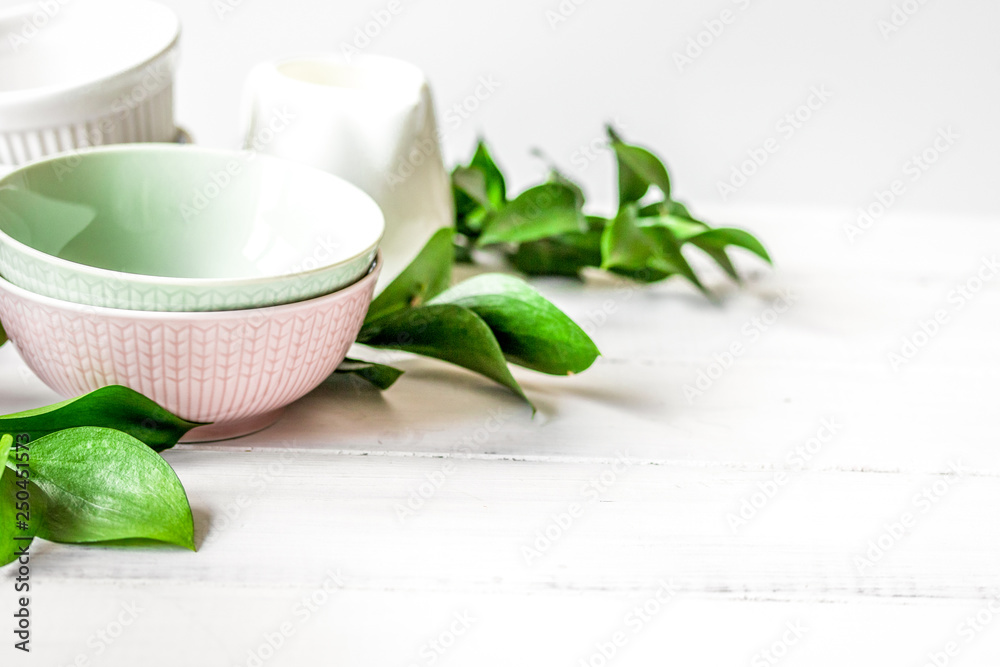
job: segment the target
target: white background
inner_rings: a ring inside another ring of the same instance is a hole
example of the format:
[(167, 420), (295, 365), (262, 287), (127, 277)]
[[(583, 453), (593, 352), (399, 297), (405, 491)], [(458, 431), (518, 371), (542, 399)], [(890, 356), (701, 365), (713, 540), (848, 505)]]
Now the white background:
[[(450, 164), (466, 157), (477, 134), (484, 133), (519, 187), (541, 177), (545, 166), (528, 152), (538, 146), (585, 184), (597, 202), (611, 199), (613, 170), (605, 155), (582, 168), (580, 148), (601, 137), (604, 122), (617, 118), (626, 138), (663, 152), (673, 173), (677, 195), (697, 205), (828, 207), (852, 214), (897, 178), (906, 181), (907, 191), (891, 209), (891, 215), (918, 211), (938, 215), (995, 216), (1000, 209), (999, 187), (1000, 111), (1000, 4), (993, 0), (908, 0), (920, 9), (898, 30), (884, 37), (877, 23), (889, 20), (899, 0), (753, 0), (673, 1), (567, 0), (561, 6), (574, 9), (567, 19), (552, 25), (560, 1), (502, 0), (399, 0), (399, 11), (363, 51), (398, 56), (422, 66), (434, 85)], [(325, 0), (168, 0), (184, 23), (178, 105), (179, 118), (201, 144), (236, 147), (240, 142), (238, 119), (243, 78), (261, 60), (307, 52), (341, 51), (388, 1), (344, 2)], [(723, 200), (717, 184), (770, 136), (779, 139), (780, 148), (738, 192)], [(903, 173), (909, 157), (931, 146), (938, 129), (951, 126), (960, 138), (916, 183)], [(444, 119), (447, 109), (475, 91), (481, 76), (493, 77), (501, 86), (470, 118), (457, 127)], [(825, 86), (833, 96), (789, 139), (775, 125), (806, 101), (811, 86)], [(681, 72), (673, 57), (726, 9), (734, 20)]]

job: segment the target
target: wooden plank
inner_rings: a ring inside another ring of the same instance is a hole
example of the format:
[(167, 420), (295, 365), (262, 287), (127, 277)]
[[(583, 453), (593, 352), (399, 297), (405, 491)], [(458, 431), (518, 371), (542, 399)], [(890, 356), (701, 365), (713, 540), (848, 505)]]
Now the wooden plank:
[[(690, 665), (782, 665), (792, 667), (838, 667), (842, 665), (932, 665), (951, 644), (958, 653), (944, 664), (995, 665), (1000, 661), (1000, 633), (996, 619), (974, 632), (966, 619), (988, 611), (982, 602), (934, 602), (850, 600), (839, 603), (736, 601), (693, 598), (680, 594), (658, 605), (656, 584), (637, 592), (542, 592), (528, 596), (496, 592), (479, 594), (334, 590), (325, 597), (318, 594), (324, 580), (317, 580), (307, 587), (230, 588), (209, 583), (158, 588), (128, 583), (81, 582), (39, 587), (36, 650), (24, 663), (60, 667), (75, 665), (142, 665), (150, 667), (185, 665), (296, 667), (303, 665), (483, 666), (539, 665), (647, 667), (677, 658)], [(607, 646), (617, 636), (621, 643), (615, 650)], [(601, 659), (614, 650), (611, 660)]]
[(823, 600), (851, 595), (975, 599), (1000, 586), (1000, 562), (995, 557), (1000, 525), (982, 518), (982, 508), (1000, 505), (1000, 487), (995, 476), (741, 470), (723, 465), (688, 467), (622, 460), (603, 463), (537, 462), (453, 458), (333, 455), (325, 452), (228, 452), (180, 451), (166, 455), (187, 488), (198, 519), (199, 554), (160, 549), (85, 548), (45, 544), (37, 547), (34, 573), (40, 580), (89, 579), (230, 583), (251, 586), (307, 583), (334, 563), (351, 573), (352, 587), (367, 590), (439, 590), (527, 592), (550, 590), (640, 590), (657, 577), (670, 576), (681, 590), (695, 594), (757, 599), (794, 598), (805, 594)]

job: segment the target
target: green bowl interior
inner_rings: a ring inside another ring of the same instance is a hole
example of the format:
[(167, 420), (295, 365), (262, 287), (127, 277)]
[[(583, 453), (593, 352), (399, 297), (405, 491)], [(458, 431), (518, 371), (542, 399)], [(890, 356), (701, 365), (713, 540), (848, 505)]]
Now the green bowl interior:
[(0, 230), (18, 242), (43, 253), (74, 263), (125, 273), (184, 279), (252, 279), (288, 275), (361, 258), (380, 238), (384, 225), (378, 206), (358, 189), (324, 172), (280, 160), (246, 154), (204, 151), (187, 147), (164, 146), (69, 155), (28, 166), (0, 180)]

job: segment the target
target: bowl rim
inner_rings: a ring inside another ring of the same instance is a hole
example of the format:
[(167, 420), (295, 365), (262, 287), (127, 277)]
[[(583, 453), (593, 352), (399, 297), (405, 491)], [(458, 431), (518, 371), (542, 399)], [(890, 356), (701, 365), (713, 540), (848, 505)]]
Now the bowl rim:
[(109, 82), (130, 77), (144, 70), (174, 50), (178, 46), (182, 31), (182, 23), (175, 10), (161, 3), (150, 0), (104, 0), (110, 5), (114, 2), (119, 3), (112, 6), (143, 6), (148, 10), (162, 13), (159, 18), (168, 17), (171, 23), (170, 38), (150, 55), (142, 60), (109, 73), (90, 77), (73, 82), (13, 90), (0, 91), (0, 107), (51, 103), (54, 97), (63, 97), (91, 92), (96, 88), (101, 88)]
[(227, 287), (235, 289), (306, 280), (345, 267), (378, 249), (386, 232), (385, 215), (372, 197), (345, 179), (304, 164), (251, 150), (236, 150), (208, 148), (191, 145), (156, 143), (138, 143), (134, 144), (116, 144), (85, 148), (58, 153), (21, 165), (8, 173), (0, 175), (0, 191), (9, 185), (8, 180), (34, 169), (76, 156), (111, 153), (193, 153), (238, 159), (250, 155), (255, 160), (269, 161), (302, 170), (315, 172), (335, 181), (358, 195), (378, 212), (378, 232), (376, 238), (363, 249), (339, 261), (320, 265), (314, 269), (243, 278), (185, 278), (131, 273), (102, 268), (67, 260), (41, 251), (14, 239), (0, 228), (0, 243), (33, 260), (55, 268), (119, 283), (129, 283), (151, 288), (206, 289)]
[(234, 310), (206, 311), (155, 311), (122, 309), (100, 306), (92, 306), (41, 295), (16, 285), (0, 275), (0, 294), (4, 293), (18, 300), (31, 302), (57, 311), (77, 313), (85, 317), (99, 317), (105, 319), (123, 319), (135, 321), (187, 321), (222, 322), (232, 320), (245, 320), (249, 318), (275, 316), (302, 310), (309, 310), (326, 302), (348, 297), (374, 287), (383, 266), (383, 257), (380, 249), (365, 275), (348, 286), (311, 299), (272, 306)]

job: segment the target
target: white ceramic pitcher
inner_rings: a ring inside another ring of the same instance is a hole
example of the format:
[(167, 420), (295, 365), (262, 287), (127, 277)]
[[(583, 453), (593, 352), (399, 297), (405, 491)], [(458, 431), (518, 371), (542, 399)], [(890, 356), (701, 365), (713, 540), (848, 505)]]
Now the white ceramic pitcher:
[(410, 262), (437, 229), (453, 224), (453, 203), (448, 175), (443, 164), (431, 92), (424, 74), (411, 63), (380, 56), (356, 56), (348, 61), (336, 54), (288, 58), (259, 65), (249, 74), (245, 91), (245, 148), (308, 164), (342, 177), (368, 193), (382, 207), (386, 220), (386, 233), (381, 246), (385, 262), (380, 287), (395, 277)]

